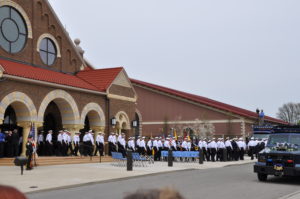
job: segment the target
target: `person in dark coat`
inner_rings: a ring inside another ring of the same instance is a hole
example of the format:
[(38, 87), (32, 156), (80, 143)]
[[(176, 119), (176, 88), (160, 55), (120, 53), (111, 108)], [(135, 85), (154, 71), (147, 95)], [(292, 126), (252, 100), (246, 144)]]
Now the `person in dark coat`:
[(11, 144), (12, 142), (12, 153), (13, 157), (15, 157), (19, 155), (19, 142), (20, 136), (19, 138), (18, 130), (16, 129), (14, 129), (12, 133), (11, 140), (12, 138)]
[(235, 138), (233, 139), (231, 145), (232, 143), (233, 153), (232, 151), (233, 155), (233, 159), (236, 161), (240, 160), (239, 159), (239, 148), (237, 142), (236, 143), (237, 138)]
[(0, 158), (3, 158), (4, 156), (4, 151), (5, 139), (5, 135), (1, 130), (0, 128)]
[(26, 151), (27, 161), (26, 170), (31, 170), (32, 168), (31, 163), (33, 151), (33, 143), (32, 136), (30, 136), (29, 135), (28, 140), (26, 144)]
[(6, 136), (5, 141), (6, 139), (5, 146), (5, 151), (6, 157), (13, 157), (12, 142), (12, 131), (7, 131), (5, 132)]

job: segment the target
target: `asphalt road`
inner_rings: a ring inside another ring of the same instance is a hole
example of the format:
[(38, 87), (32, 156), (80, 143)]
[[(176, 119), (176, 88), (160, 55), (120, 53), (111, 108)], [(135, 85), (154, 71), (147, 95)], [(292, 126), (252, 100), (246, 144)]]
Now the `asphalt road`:
[(200, 170), (181, 171), (169, 173), (147, 176), (121, 180), (71, 188), (29, 194), (27, 195), (29, 199), (100, 199), (122, 199), (126, 193), (132, 192), (140, 188), (158, 188), (170, 186), (179, 190), (186, 199), (263, 199), (276, 199), (299, 190), (300, 178), (280, 178), (270, 177), (266, 183), (258, 181), (256, 176), (252, 171), (252, 164), (245, 164), (247, 165), (231, 166), (223, 168)]

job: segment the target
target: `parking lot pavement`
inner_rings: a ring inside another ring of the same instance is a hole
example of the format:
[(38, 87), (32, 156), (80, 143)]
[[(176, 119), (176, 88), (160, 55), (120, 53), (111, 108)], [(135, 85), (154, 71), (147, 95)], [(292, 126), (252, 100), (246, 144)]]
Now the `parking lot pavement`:
[(158, 173), (172, 172), (176, 171), (194, 169), (203, 169), (223, 167), (233, 165), (244, 164), (254, 162), (247, 157), (244, 161), (222, 162), (204, 162), (204, 164), (200, 164), (196, 162), (183, 163), (181, 162), (174, 162), (173, 167), (168, 167), (167, 162), (156, 162), (153, 164), (149, 164), (145, 167), (134, 167), (132, 171), (127, 171), (125, 167), (112, 166), (111, 163), (102, 163), (63, 165), (38, 167), (30, 171), (24, 171), (24, 175), (20, 176), (20, 167), (14, 167), (0, 166), (1, 172), (0, 184), (2, 184), (16, 187), (21, 191), (25, 193), (44, 190), (56, 189), (95, 183), (106, 181), (112, 181), (118, 179), (135, 177), (137, 176), (150, 175)]

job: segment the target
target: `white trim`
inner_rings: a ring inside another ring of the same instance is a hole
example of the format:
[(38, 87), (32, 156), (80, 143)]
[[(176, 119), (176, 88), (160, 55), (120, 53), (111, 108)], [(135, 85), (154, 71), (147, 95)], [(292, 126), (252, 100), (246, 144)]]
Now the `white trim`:
[[(191, 121), (168, 121), (167, 124), (190, 124), (203, 123), (208, 122), (206, 123), (211, 123), (215, 124), (220, 123), (240, 123), (244, 121), (240, 119), (235, 119), (233, 120), (210, 120), (200, 121), (202, 120), (198, 121), (193, 120)], [(161, 125), (167, 123), (164, 121), (155, 121), (151, 122), (142, 122), (142, 125)]]
[(106, 95), (106, 93), (102, 92), (89, 90), (80, 88), (72, 87), (73, 86), (60, 85), (55, 83), (51, 83), (38, 80), (34, 80), (32, 79), (26, 78), (10, 75), (4, 74), (3, 77), (13, 80), (25, 82), (30, 83), (41, 85), (53, 87), (58, 88), (72, 90), (82, 92), (93, 94), (100, 95)]
[[(130, 81), (126, 76), (124, 73), (124, 71), (122, 70), (113, 81), (112, 83), (113, 85), (122, 86), (128, 88), (132, 88), (132, 86)], [(127, 83), (123, 84), (117, 81), (123, 81)]]
[(136, 98), (132, 98), (123, 96), (121, 96), (113, 94), (107, 94), (107, 97), (110, 99), (116, 99), (126, 101), (132, 102), (136, 102), (138, 100)]
[(5, 71), (1, 64), (0, 65), (0, 78), (4, 77), (3, 76), (3, 74)]

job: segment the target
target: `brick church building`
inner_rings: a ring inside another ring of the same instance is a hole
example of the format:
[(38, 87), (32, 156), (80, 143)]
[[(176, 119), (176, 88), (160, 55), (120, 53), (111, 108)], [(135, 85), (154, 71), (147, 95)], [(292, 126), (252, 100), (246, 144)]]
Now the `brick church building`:
[[(74, 136), (75, 132), (91, 129), (97, 133), (101, 131), (105, 132), (107, 137), (109, 132), (125, 132), (127, 136), (143, 134), (147, 136), (160, 134), (165, 124), (174, 129), (177, 123), (184, 124), (187, 128), (195, 122), (195, 118), (199, 119), (198, 123), (205, 122), (213, 124), (217, 135), (246, 135), (250, 130), (251, 124), (255, 123), (256, 117), (255, 113), (198, 96), (128, 78), (124, 68), (120, 67), (116, 68), (96, 69), (83, 57), (84, 52), (81, 48), (79, 40), (72, 41), (47, 0), (0, 0), (0, 122), (2, 130), (18, 128), (23, 138), (23, 156), (25, 152), (24, 148), (29, 132), (34, 128), (35, 132), (42, 130), (46, 132), (51, 129), (55, 132), (63, 128), (69, 130)], [(267, 121), (273, 123), (282, 123), (282, 121), (272, 118), (266, 117)]]

